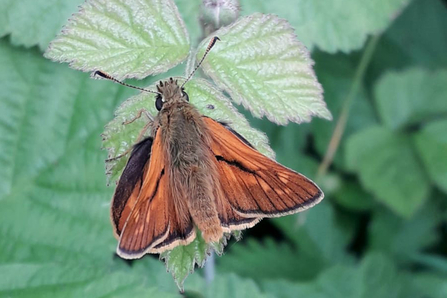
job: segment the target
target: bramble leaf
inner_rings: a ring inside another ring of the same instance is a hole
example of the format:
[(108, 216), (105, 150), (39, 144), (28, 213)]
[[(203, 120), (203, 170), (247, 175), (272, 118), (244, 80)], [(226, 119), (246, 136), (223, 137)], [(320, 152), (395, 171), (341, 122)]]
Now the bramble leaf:
[(438, 187), (447, 194), (447, 120), (436, 120), (438, 121), (433, 121), (428, 124), (420, 131), (415, 135), (416, 147), (427, 171), (431, 178)]
[(408, 264), (418, 254), (438, 241), (439, 237), (436, 231), (436, 227), (442, 222), (442, 215), (439, 206), (432, 204), (423, 206), (419, 212), (415, 214), (412, 218), (406, 219), (399, 217), (387, 210), (379, 209), (373, 215), (371, 224), (369, 228), (369, 237), (368, 241), (370, 250), (375, 251), (379, 251), (387, 254), (400, 264)]
[(125, 2), (116, 0), (89, 0), (82, 5), (79, 12), (75, 14), (57, 38), (53, 40), (45, 53), (45, 57), (61, 62), (68, 62), (72, 68), (84, 71), (102, 70), (119, 79), (128, 78), (136, 78), (141, 79), (153, 74), (165, 72), (185, 59), (189, 52), (189, 38), (184, 24), (174, 3), (170, 0), (130, 0)]
[(12, 45), (21, 45), (27, 47), (38, 45), (40, 50), (45, 50), (50, 42), (60, 30), (60, 29), (76, 8), (84, 2), (83, 0), (60, 1), (56, 0), (48, 1), (24, 0), (20, 1), (10, 0), (0, 0), (0, 7), (3, 7), (0, 11), (0, 38), (9, 34)]
[(295, 279), (311, 279), (317, 276), (325, 266), (325, 262), (319, 257), (311, 256), (287, 243), (279, 243), (273, 239), (269, 238), (258, 241), (251, 238), (246, 238), (241, 244), (232, 246), (230, 250), (226, 252), (225, 257), (217, 259), (217, 263), (218, 273), (231, 272), (244, 276), (252, 278), (259, 282), (269, 279), (286, 279), (290, 280)]
[(445, 5), (442, 1), (434, 0), (411, 1), (407, 8), (396, 19), (387, 31), (384, 33), (379, 42), (374, 59), (371, 64), (381, 72), (385, 72), (391, 69), (401, 69), (404, 67), (413, 67), (418, 66), (427, 69), (439, 69), (447, 67), (447, 55), (444, 54), (447, 47), (447, 37), (442, 29), (447, 27), (447, 21)]
[(46, 264), (24, 263), (0, 264), (0, 295), (3, 297), (43, 297), (47, 298), (70, 297), (80, 297), (99, 298), (107, 296), (119, 298), (132, 297), (154, 297), (152, 298), (178, 297), (174, 291), (171, 292), (161, 289), (157, 283), (153, 282), (145, 284), (144, 277), (138, 274), (130, 274), (124, 270), (118, 271), (108, 271), (105, 267), (101, 268), (96, 268), (92, 266), (76, 264), (64, 264), (50, 263)]
[(402, 298), (406, 297), (401, 294), (404, 280), (399, 274), (393, 262), (388, 258), (381, 254), (367, 254), (358, 266), (354, 266), (340, 265), (334, 266), (320, 274), (316, 280), (310, 282), (294, 283), (283, 281), (267, 281), (261, 287), (268, 293), (272, 293), (284, 298), (301, 297), (330, 298)]
[(236, 298), (243, 298), (247, 297), (260, 298), (276, 298), (273, 296), (262, 292), (257, 284), (253, 280), (245, 278), (242, 278), (234, 274), (228, 274), (226, 275), (218, 276), (211, 284), (208, 288), (205, 289), (206, 297), (223, 298), (229, 297)]
[(373, 126), (350, 137), (347, 142), (346, 155), (347, 164), (349, 168), (358, 172), (361, 181), (365, 188), (376, 196), (377, 199), (402, 216), (409, 217), (417, 210), (428, 197), (430, 192), (430, 187), (429, 182), (417, 159), (417, 157), (412, 147), (411, 141), (408, 136), (397, 134), (384, 127), (378, 126)]
[[(312, 69), (313, 62), (308, 51), (297, 39), (292, 28), (288, 22), (273, 15), (255, 14), (241, 18), (231, 25), (221, 28), (213, 34), (222, 40), (216, 44), (203, 63), (204, 72), (211, 77), (216, 84), (230, 95), (232, 100), (250, 110), (255, 117), (265, 116), (272, 122), (285, 125), (290, 121), (298, 123), (311, 121), (311, 117), (316, 116), (330, 120), (332, 117), (323, 100), (323, 91)], [(202, 57), (209, 40), (204, 40), (199, 47), (197, 58)]]
[(375, 97), (380, 115), (384, 123), (392, 129), (398, 129), (410, 125), (419, 123), (437, 116), (441, 116), (447, 113), (447, 87), (446, 83), (447, 79), (447, 71), (441, 71), (430, 73), (424, 70), (416, 68), (399, 72), (392, 72), (384, 75), (376, 85), (375, 90)]
[(349, 52), (361, 48), (364, 44), (368, 36), (385, 30), (399, 13), (411, 1), (407, 0), (380, 0), (376, 1), (362, 0), (328, 0), (324, 1), (306, 0), (285, 0), (281, 1), (281, 5), (274, 1), (252, 0), (244, 0), (243, 3), (244, 12), (249, 13), (256, 12), (273, 13), (277, 14), (281, 17), (288, 19), (295, 28), (299, 39), (310, 49), (317, 47), (322, 50), (327, 52), (334, 53), (338, 51)]

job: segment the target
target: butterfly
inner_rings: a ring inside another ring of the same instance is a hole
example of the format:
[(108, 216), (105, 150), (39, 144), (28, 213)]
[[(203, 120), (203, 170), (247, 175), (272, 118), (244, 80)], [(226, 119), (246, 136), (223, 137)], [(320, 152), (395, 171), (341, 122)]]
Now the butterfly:
[[(114, 233), (119, 242), (116, 253), (123, 258), (130, 259), (140, 258), (148, 253), (161, 253), (180, 245), (186, 245), (195, 240), (197, 228), (206, 242), (217, 242), (227, 233), (252, 227), (263, 218), (277, 217), (291, 214), (308, 209), (322, 200), (324, 195), (320, 188), (311, 180), (265, 156), (258, 151), (242, 136), (227, 123), (217, 121), (201, 114), (189, 101), (189, 97), (184, 88), (185, 83), (191, 78), (218, 39), (216, 36), (211, 41), (202, 59), (191, 74), (182, 85), (172, 78), (157, 85), (157, 91), (141, 89), (156, 94), (155, 105), (159, 113), (144, 129), (150, 129), (151, 135), (134, 145), (127, 163), (118, 182), (111, 204), (111, 217)], [(122, 84), (127, 85), (97, 70), (95, 74)]]

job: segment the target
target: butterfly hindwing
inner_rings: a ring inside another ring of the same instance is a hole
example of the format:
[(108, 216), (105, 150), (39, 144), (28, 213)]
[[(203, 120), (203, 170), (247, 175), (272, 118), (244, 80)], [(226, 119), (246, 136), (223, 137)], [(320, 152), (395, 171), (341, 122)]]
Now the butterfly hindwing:
[[(219, 177), (224, 197), (235, 212), (241, 216), (241, 225), (249, 218), (254, 220), (247, 227), (255, 225), (254, 218), (276, 217), (294, 213), (307, 209), (316, 204), (323, 198), (323, 193), (311, 180), (296, 172), (283, 166), (252, 148), (246, 140), (241, 138), (221, 124), (210, 118), (204, 117), (205, 122), (211, 133), (211, 149), (215, 157), (219, 172)], [(237, 226), (235, 222), (227, 224), (231, 226)], [(223, 219), (229, 216), (221, 215)]]

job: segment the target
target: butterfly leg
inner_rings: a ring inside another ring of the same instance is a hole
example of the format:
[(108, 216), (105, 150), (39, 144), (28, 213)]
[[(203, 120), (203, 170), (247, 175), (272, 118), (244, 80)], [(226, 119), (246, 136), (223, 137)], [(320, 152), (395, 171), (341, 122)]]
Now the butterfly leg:
[(143, 113), (147, 116), (150, 122), (153, 122), (154, 120), (152, 116), (150, 114), (146, 109), (140, 109), (135, 117), (129, 120), (123, 122), (123, 125), (127, 125), (134, 122), (135, 121), (141, 117)]
[[(137, 138), (135, 143), (137, 143), (141, 141), (145, 133), (149, 128), (152, 124), (153, 120), (153, 118), (146, 109), (142, 109), (138, 111), (137, 115), (133, 118), (129, 120), (123, 122), (123, 125), (127, 125), (134, 122), (135, 121), (141, 117), (143, 113), (148, 117), (149, 121), (142, 129), (139, 134)], [(128, 154), (133, 150), (133, 146), (130, 146), (126, 151), (119, 155), (112, 158), (106, 159), (106, 162), (117, 160), (123, 157)]]

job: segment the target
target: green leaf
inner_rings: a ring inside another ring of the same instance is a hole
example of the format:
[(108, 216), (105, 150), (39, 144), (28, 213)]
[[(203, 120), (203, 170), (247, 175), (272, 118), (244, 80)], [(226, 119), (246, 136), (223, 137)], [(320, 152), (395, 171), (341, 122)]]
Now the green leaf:
[(336, 191), (333, 197), (337, 203), (346, 208), (356, 211), (366, 211), (370, 209), (374, 206), (374, 202), (372, 196), (368, 193), (360, 186), (358, 182), (353, 182), (346, 179), (342, 182), (341, 187)]
[(399, 297), (403, 287), (403, 282), (392, 260), (380, 254), (369, 254), (364, 257), (361, 263), (358, 274), (361, 278), (361, 282), (356, 288), (358, 294), (351, 296), (354, 297), (376, 298), (395, 297)]
[(103, 268), (102, 270), (83, 265), (72, 264), (68, 265), (54, 264), (44, 264), (19, 263), (15, 264), (6, 264), (0, 265), (0, 296), (5, 297), (85, 297), (98, 298), (107, 296), (110, 297), (172, 297), (179, 297), (173, 292), (169, 293), (158, 288), (156, 283), (152, 282), (145, 284), (143, 276), (132, 274), (123, 271), (109, 272)]
[[(344, 231), (336, 219), (333, 207), (328, 202), (324, 201), (317, 206), (303, 213), (300, 213), (294, 216), (289, 216), (282, 218), (275, 219), (273, 223), (280, 228), (283, 233), (307, 256), (314, 258), (316, 266), (334, 263), (351, 262), (351, 257), (345, 251), (346, 247), (350, 241), (348, 232)], [(325, 238), (320, 236), (325, 234)]]
[(309, 280), (317, 276), (326, 264), (319, 258), (314, 257), (304, 253), (298, 249), (294, 249), (290, 245), (283, 243), (278, 243), (270, 237), (260, 242), (251, 238), (236, 245), (232, 246), (226, 253), (224, 258), (218, 260), (218, 272), (234, 272), (242, 276), (249, 277), (261, 282), (268, 279)]
[(437, 120), (429, 123), (420, 131), (415, 135), (416, 146), (419, 152), (419, 154), (430, 176), (431, 180), (435, 182), (440, 189), (447, 193), (447, 133), (447, 120)]
[(271, 293), (281, 298), (311, 297), (314, 298), (328, 298), (333, 296), (326, 296), (323, 294), (317, 292), (316, 287), (313, 282), (304, 282), (300, 283), (283, 280), (268, 280), (261, 285), (263, 290), (268, 293)]
[(356, 267), (339, 265), (331, 268), (320, 274), (316, 281), (305, 283), (293, 283), (281, 281), (268, 281), (262, 286), (266, 292), (275, 294), (279, 297), (285, 298), (294, 297), (337, 298), (390, 298), (405, 297), (400, 295), (403, 287), (403, 282), (391, 260), (379, 254), (370, 254), (363, 259), (360, 265)]
[[(327, 203), (321, 204), (316, 208), (312, 209), (313, 212), (308, 212), (303, 215), (304, 219), (306, 222), (304, 226), (308, 235), (313, 241), (316, 244), (319, 251), (328, 261), (335, 260), (339, 262), (346, 261), (348, 258), (345, 251), (345, 247), (347, 246), (349, 240), (340, 228), (335, 221), (335, 213), (332, 207)], [(321, 235), (325, 235), (325, 237), (321, 237)]]
[(25, 0), (21, 1), (9, 0), (0, 0), (0, 7), (2, 7), (0, 14), (0, 37), (10, 34), (11, 43), (15, 45), (21, 45), (27, 47), (38, 46), (40, 50), (45, 50), (50, 42), (59, 31), (63, 25), (77, 7), (85, 1), (81, 0), (59, 1), (47, 1)]
[[(103, 82), (93, 82), (86, 76), (46, 61), (36, 52), (28, 53), (0, 42), (0, 78), (3, 85), (0, 101), (2, 105), (0, 120), (0, 141), (2, 166), (0, 170), (0, 214), (2, 229), (0, 239), (1, 251), (0, 260), (64, 261), (67, 257), (75, 259), (83, 255), (91, 262), (100, 262), (110, 258), (105, 252), (113, 252), (114, 241), (110, 234), (107, 211), (111, 190), (104, 187), (105, 181), (102, 173), (104, 154), (99, 150), (100, 146), (99, 134), (107, 118), (109, 118), (116, 103), (118, 86), (109, 87)], [(98, 239), (97, 234), (105, 235)]]
[[(247, 120), (236, 110), (225, 96), (221, 92), (206, 81), (202, 79), (191, 79), (185, 86), (185, 90), (188, 94), (190, 99), (190, 103), (196, 107), (203, 114), (217, 120), (226, 122), (236, 130), (243, 136), (256, 148), (261, 152), (271, 157), (274, 157), (274, 153), (269, 146), (266, 135), (255, 129), (251, 128)], [(143, 92), (136, 96), (132, 97), (127, 100), (117, 109), (115, 118), (107, 125), (103, 135), (104, 139), (103, 146), (109, 150), (109, 157), (114, 157), (124, 152), (135, 143), (137, 137), (148, 120), (144, 115), (139, 119), (132, 123), (127, 125), (123, 125), (124, 121), (134, 118), (140, 109), (144, 109), (154, 116), (159, 112), (155, 109), (154, 96)], [(107, 172), (111, 175), (111, 179), (114, 180), (118, 178), (126, 163), (126, 159), (122, 158), (117, 161), (111, 161), (107, 166)], [(152, 85), (147, 89), (153, 89), (156, 87)], [(181, 78), (176, 78), (180, 81), (185, 80)]]
[(392, 72), (384, 75), (376, 85), (375, 90), (375, 97), (380, 115), (384, 123), (392, 129), (398, 129), (408, 125), (419, 123), (425, 120), (429, 120), (436, 116), (443, 115), (447, 112), (447, 86), (445, 83), (447, 80), (447, 71), (441, 71), (430, 73), (421, 69), (411, 69), (400, 73)]
[(409, 274), (403, 271), (398, 271), (390, 259), (378, 254), (368, 254), (357, 267), (337, 266), (329, 269), (319, 276), (316, 281), (301, 283), (296, 283), (280, 280), (267, 281), (261, 285), (265, 293), (270, 293), (282, 298), (308, 297), (317, 298), (419, 298), (439, 298), (444, 297), (447, 290), (447, 284), (445, 276), (439, 276), (425, 273), (419, 274)]
[(225, 298), (229, 297), (234, 298), (244, 298), (248, 297), (259, 298), (274, 298), (274, 296), (267, 294), (262, 293), (262, 292), (256, 284), (255, 282), (249, 279), (244, 279), (234, 274), (229, 274), (227, 275), (220, 275), (212, 282), (210, 286), (205, 289), (206, 297), (221, 298)]
[(199, 267), (203, 267), (207, 258), (212, 252), (214, 250), (218, 255), (222, 255), (223, 249), (227, 243), (227, 236), (229, 239), (230, 235), (226, 235), (221, 239), (219, 243), (213, 243), (207, 244), (202, 237), (200, 232), (198, 229), (196, 232), (198, 236), (188, 246), (178, 246), (171, 250), (163, 252), (160, 256), (166, 263), (167, 270), (171, 273), (179, 289), (183, 290), (183, 284), (189, 274), (194, 272), (194, 270), (196, 263)]
[(447, 47), (447, 37), (443, 29), (447, 27), (447, 11), (443, 2), (438, 0), (413, 0), (409, 5), (384, 34), (379, 42), (374, 59), (372, 63), (377, 75), (390, 69), (419, 66), (429, 69), (440, 69), (447, 67), (447, 55), (444, 54)]
[(447, 280), (446, 276), (438, 276), (433, 274), (423, 273), (415, 276), (411, 281), (411, 287), (408, 288), (411, 292), (420, 294), (418, 297), (441, 298), (445, 298), (447, 291)]
[(359, 173), (360, 180), (365, 189), (373, 193), (378, 200), (386, 205), (398, 214), (405, 217), (409, 217), (414, 214), (427, 198), (430, 192), (430, 187), (429, 182), (415, 155), (410, 140), (407, 136), (391, 132), (389, 129), (378, 126), (373, 126), (350, 137), (347, 142), (346, 159), (349, 167)]
[(390, 24), (398, 13), (404, 9), (409, 0), (380, 0), (376, 1), (360, 0), (329, 0), (325, 1), (303, 0), (282, 0), (280, 5), (274, 1), (252, 0), (245, 0), (243, 3), (243, 11), (246, 13), (258, 12), (273, 13), (289, 20), (296, 29), (299, 38), (310, 50), (315, 46), (326, 52), (334, 53), (338, 51), (347, 52), (359, 49), (363, 46), (368, 36), (385, 30)]
[[(42, 175), (48, 170), (53, 170), (72, 149), (73, 145), (84, 146), (86, 151), (90, 149), (86, 145), (96, 146), (100, 143), (93, 143), (104, 122), (109, 118), (119, 98), (117, 91), (119, 86), (111, 86), (105, 82), (93, 82), (85, 75), (80, 75), (61, 66), (52, 65), (39, 57), (40, 53), (33, 51), (27, 52), (7, 45), (4, 41), (0, 41), (0, 62), (2, 66), (0, 73), (0, 78), (3, 83), (1, 98), (0, 139), (2, 167), (0, 171), (0, 195), (14, 196), (30, 189), (38, 179), (43, 179)], [(103, 177), (99, 176), (89, 182), (88, 186), (96, 187), (98, 182), (103, 181)], [(69, 169), (79, 173), (84, 169)], [(103, 154), (95, 154), (94, 158)], [(96, 109), (96, 114), (90, 111)]]
[(61, 62), (68, 62), (72, 68), (84, 71), (102, 70), (119, 79), (128, 78), (143, 78), (149, 75), (165, 72), (185, 59), (189, 52), (189, 38), (184, 24), (174, 3), (170, 0), (132, 0), (123, 2), (116, 0), (89, 0), (82, 5), (79, 12), (73, 16), (61, 33), (50, 45), (44, 57)]
[(413, 262), (414, 258), (425, 249), (436, 243), (439, 239), (440, 235), (436, 232), (436, 227), (441, 223), (442, 217), (440, 210), (441, 209), (432, 203), (426, 205), (410, 219), (403, 219), (385, 210), (380, 210), (373, 215), (372, 222), (369, 229), (368, 237), (369, 249), (386, 253), (399, 263), (406, 264)]
[(274, 298), (275, 296), (262, 292), (257, 284), (252, 280), (247, 278), (243, 278), (235, 274), (217, 274), (213, 280), (205, 284), (204, 282), (194, 284), (188, 283), (188, 284), (184, 293), (184, 297), (195, 298), (206, 298), (210, 297), (217, 298), (243, 298), (247, 297), (264, 298)]
[[(230, 95), (235, 102), (250, 110), (255, 117), (266, 116), (270, 121), (280, 124), (285, 124), (289, 121), (300, 123), (309, 122), (312, 116), (317, 116), (327, 119), (331, 119), (331, 113), (327, 110), (322, 94), (322, 89), (312, 69), (313, 62), (307, 50), (297, 39), (288, 22), (273, 15), (254, 14), (247, 17), (241, 18), (230, 26), (219, 29), (213, 34), (220, 37), (221, 41), (216, 44), (203, 63), (203, 71), (211, 77), (216, 84)], [(209, 40), (203, 40), (196, 57), (201, 58)]]

